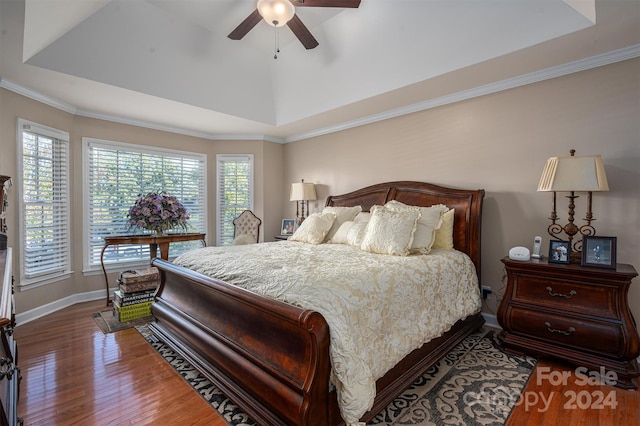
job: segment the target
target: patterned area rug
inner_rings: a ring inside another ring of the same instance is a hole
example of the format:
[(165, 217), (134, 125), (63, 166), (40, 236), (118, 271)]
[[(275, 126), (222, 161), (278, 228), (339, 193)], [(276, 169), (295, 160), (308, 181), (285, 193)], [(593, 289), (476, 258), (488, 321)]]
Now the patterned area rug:
[[(501, 351), (494, 331), (482, 328), (459, 344), (373, 420), (368, 424), (402, 426), (407, 425), (420, 426), (443, 425), (503, 425), (506, 421), (527, 383), (536, 363), (535, 358), (507, 355)], [(145, 324), (135, 327), (145, 338), (186, 381), (232, 426), (252, 426), (256, 424), (185, 360), (153, 335)]]

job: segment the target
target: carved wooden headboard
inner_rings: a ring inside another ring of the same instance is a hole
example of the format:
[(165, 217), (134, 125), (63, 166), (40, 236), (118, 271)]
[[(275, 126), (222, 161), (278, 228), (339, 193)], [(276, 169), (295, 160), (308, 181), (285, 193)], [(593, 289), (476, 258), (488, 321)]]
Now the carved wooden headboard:
[(369, 211), (373, 205), (382, 205), (391, 200), (396, 200), (409, 205), (426, 207), (436, 204), (443, 204), (455, 210), (453, 239), (455, 248), (469, 255), (475, 265), (479, 279), (481, 268), (481, 219), (484, 190), (480, 189), (474, 190), (455, 189), (422, 182), (406, 181), (399, 181), (378, 184), (363, 188), (347, 194), (328, 196), (325, 206), (351, 206), (360, 205), (364, 211)]

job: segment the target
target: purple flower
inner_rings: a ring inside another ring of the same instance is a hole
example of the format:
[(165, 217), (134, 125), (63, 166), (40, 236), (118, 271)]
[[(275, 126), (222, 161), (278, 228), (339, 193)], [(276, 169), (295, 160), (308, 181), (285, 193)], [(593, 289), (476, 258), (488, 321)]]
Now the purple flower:
[(164, 231), (172, 229), (179, 228), (185, 231), (188, 227), (186, 222), (190, 217), (183, 204), (174, 196), (169, 195), (164, 192), (156, 193), (152, 192), (144, 195), (139, 193), (137, 200), (130, 208), (128, 214), (130, 229), (135, 229), (140, 228), (155, 231), (161, 230)]

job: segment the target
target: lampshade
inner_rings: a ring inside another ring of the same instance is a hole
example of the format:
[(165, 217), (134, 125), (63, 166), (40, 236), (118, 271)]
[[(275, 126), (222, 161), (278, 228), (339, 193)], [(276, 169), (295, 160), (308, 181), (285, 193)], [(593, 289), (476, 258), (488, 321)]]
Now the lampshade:
[(288, 0), (259, 0), (257, 4), (257, 9), (266, 22), (275, 27), (280, 27), (285, 25), (288, 21), (292, 19), (295, 13), (295, 9), (292, 3)]
[(315, 187), (313, 183), (298, 182), (300, 183), (292, 183), (291, 187), (290, 196), (290, 201), (304, 201), (315, 200), (317, 199)]
[(572, 191), (576, 192), (581, 191), (587, 192), (596, 191), (608, 191), (609, 187), (603, 163), (600, 155), (591, 156), (552, 157), (547, 160), (539, 183), (538, 190), (547, 192), (552, 191), (560, 192), (563, 191)]

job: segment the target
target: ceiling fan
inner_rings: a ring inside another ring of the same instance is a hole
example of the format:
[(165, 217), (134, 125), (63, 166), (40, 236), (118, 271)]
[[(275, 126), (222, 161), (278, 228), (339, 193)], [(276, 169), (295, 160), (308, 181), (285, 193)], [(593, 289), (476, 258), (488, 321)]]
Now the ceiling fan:
[(347, 8), (358, 8), (361, 0), (258, 0), (256, 11), (254, 11), (227, 36), (234, 40), (240, 40), (256, 25), (263, 19), (272, 26), (279, 27), (286, 24), (300, 41), (306, 49), (312, 49), (318, 46), (318, 42), (296, 14), (294, 6), (301, 7), (324, 7)]

